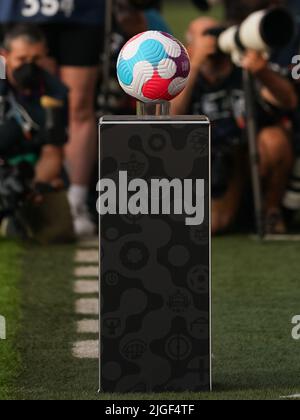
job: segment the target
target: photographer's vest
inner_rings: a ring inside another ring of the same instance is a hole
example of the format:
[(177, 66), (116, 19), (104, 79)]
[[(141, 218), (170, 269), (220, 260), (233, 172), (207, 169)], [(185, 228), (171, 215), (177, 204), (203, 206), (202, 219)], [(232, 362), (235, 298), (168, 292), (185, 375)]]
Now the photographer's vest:
[[(4, 156), (0, 156), (12, 165), (20, 163), (20, 161), (25, 161), (34, 165), (38, 159), (41, 148), (45, 143), (41, 143), (36, 134), (45, 128), (45, 112), (40, 103), (40, 95), (45, 95), (63, 101), (65, 104), (64, 110), (65, 114), (65, 124), (67, 127), (67, 102), (68, 90), (63, 84), (54, 77), (48, 73), (44, 71), (44, 82), (41, 88), (41, 92), (37, 92), (30, 97), (23, 97), (15, 93), (7, 81), (0, 80), (0, 137), (0, 143), (5, 141), (6, 136), (2, 133), (6, 131), (1, 128), (1, 123), (5, 126), (8, 121), (13, 121), (15, 126), (19, 127), (20, 134), (18, 138), (17, 149), (10, 152)], [(62, 147), (67, 138), (64, 139), (60, 138), (52, 142), (47, 143)], [(32, 134), (29, 138), (25, 133)]]
[(67, 23), (95, 25), (102, 25), (104, 21), (105, 9), (105, 0), (0, 0), (0, 23), (7, 23), (17, 22), (28, 23)]
[[(7, 83), (1, 80), (0, 87), (0, 127), (5, 124), (7, 120), (12, 119), (16, 121), (21, 128), (27, 121), (28, 125), (31, 121), (33, 125), (35, 124), (27, 112), (24, 109), (24, 117), (21, 122), (21, 115), (19, 111), (19, 107), (14, 96), (11, 91), (9, 91)], [(11, 165), (17, 165), (22, 162), (26, 162), (32, 165), (35, 165), (38, 159), (37, 153), (30, 152), (32, 153), (20, 154), (22, 155), (17, 154), (4, 160)], [(3, 156), (0, 157), (3, 158)]]

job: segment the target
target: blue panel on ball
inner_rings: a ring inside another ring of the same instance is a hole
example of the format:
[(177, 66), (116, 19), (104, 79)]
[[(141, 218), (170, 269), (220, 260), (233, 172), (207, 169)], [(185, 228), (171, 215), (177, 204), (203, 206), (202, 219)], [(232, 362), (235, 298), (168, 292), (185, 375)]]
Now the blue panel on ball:
[(153, 39), (150, 39), (145, 41), (141, 44), (137, 54), (138, 60), (139, 61), (147, 61), (151, 63), (154, 67), (157, 67), (160, 62), (164, 59), (168, 58), (168, 56), (162, 43), (158, 41)]
[(117, 72), (120, 80), (124, 85), (129, 86), (132, 84), (133, 80), (133, 66), (131, 62), (123, 59), (121, 59), (120, 64), (119, 62)]
[(137, 63), (146, 61), (150, 63), (153, 67), (157, 67), (161, 61), (168, 58), (168, 55), (162, 43), (158, 41), (153, 39), (149, 39), (141, 43), (137, 52), (134, 57), (129, 60), (124, 60), (122, 57), (117, 67), (118, 76), (120, 80), (124, 85), (129, 86), (133, 83), (133, 76), (134, 68)]

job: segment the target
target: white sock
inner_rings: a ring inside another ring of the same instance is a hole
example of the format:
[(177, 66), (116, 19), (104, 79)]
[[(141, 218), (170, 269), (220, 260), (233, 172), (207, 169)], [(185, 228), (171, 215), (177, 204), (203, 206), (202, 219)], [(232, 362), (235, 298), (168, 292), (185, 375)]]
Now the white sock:
[(87, 186), (83, 186), (74, 184), (72, 185), (71, 185), (68, 191), (68, 199), (70, 204), (72, 208), (76, 208), (80, 206), (86, 205), (87, 203), (89, 189)]

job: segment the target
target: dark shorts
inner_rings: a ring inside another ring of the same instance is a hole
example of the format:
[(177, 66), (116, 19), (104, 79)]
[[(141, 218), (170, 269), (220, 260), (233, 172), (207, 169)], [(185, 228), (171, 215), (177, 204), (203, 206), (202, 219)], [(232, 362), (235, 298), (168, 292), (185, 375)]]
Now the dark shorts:
[[(104, 40), (104, 30), (103, 26), (99, 26), (75, 24), (43, 24), (39, 25), (46, 35), (50, 56), (55, 59), (60, 66), (85, 67), (94, 67), (99, 65), (101, 53), (103, 52)], [(12, 24), (0, 25), (0, 46), (2, 43), (5, 32)]]
[(98, 65), (100, 61), (100, 56), (103, 51), (104, 39), (104, 30), (102, 26), (98, 26), (74, 24), (70, 25), (60, 24), (49, 24), (40, 26), (44, 32), (47, 39), (49, 51), (49, 55), (54, 58), (60, 66), (85, 67), (93, 67)]

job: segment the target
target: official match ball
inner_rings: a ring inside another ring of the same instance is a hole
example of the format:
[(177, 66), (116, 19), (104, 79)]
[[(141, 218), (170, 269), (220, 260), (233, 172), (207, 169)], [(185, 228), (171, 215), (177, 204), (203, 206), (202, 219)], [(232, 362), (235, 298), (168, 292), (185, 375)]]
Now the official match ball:
[(121, 51), (118, 59), (117, 68), (117, 72), (119, 83), (126, 93), (143, 102), (154, 102), (169, 101), (173, 99), (182, 92), (187, 83), (190, 70), (190, 60), (187, 51), (183, 45), (172, 36), (166, 33), (155, 31), (149, 31), (138, 35), (128, 41)]

